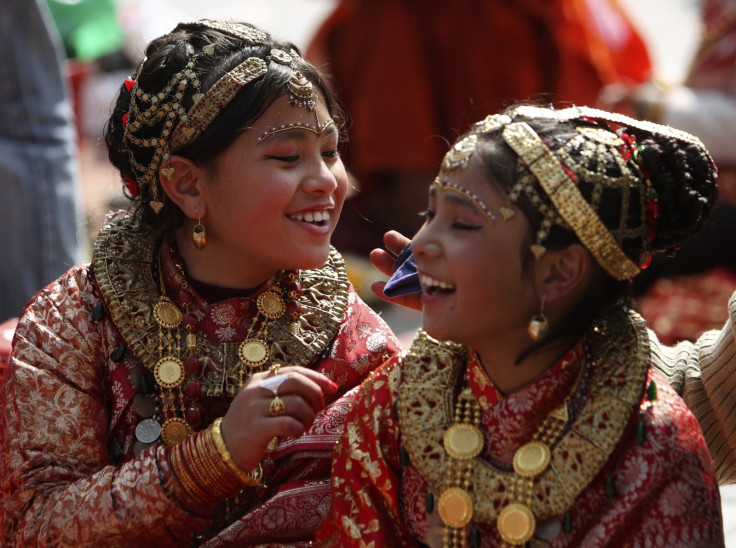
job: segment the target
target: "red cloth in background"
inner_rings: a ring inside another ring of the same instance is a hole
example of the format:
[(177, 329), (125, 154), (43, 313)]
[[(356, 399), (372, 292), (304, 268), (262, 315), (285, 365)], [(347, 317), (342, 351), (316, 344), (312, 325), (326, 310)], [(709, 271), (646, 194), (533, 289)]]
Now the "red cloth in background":
[(413, 0), (341, 0), (306, 50), (306, 57), (330, 77), (348, 114), (348, 141), (342, 153), (359, 191), (349, 198), (332, 241), (339, 250), (364, 254), (381, 245), (383, 233), (393, 228), (410, 235), (421, 224), (415, 214), (426, 207), (426, 190), (451, 142), (477, 121), (520, 101), (565, 102), (594, 105), (603, 85), (615, 82), (638, 83), (650, 77), (650, 60), (645, 44), (615, 0)]
[(650, 328), (656, 332), (661, 342), (670, 345), (685, 340), (693, 341), (706, 330), (721, 329), (728, 318), (728, 300), (736, 289), (736, 273), (723, 268), (717, 268), (708, 272), (694, 275), (669, 277), (657, 280), (640, 300), (642, 314)]
[(615, 0), (519, 0), (515, 2), (495, 0), (421, 1), (373, 0), (369, 1), (343, 0), (320, 28), (305, 55), (331, 77), (351, 120), (349, 166), (359, 180), (373, 172), (436, 168), (448, 147), (444, 139), (454, 139), (474, 122), (511, 104), (543, 92), (548, 100), (594, 105), (602, 85), (617, 81), (640, 82), (649, 77), (651, 65), (645, 43)]

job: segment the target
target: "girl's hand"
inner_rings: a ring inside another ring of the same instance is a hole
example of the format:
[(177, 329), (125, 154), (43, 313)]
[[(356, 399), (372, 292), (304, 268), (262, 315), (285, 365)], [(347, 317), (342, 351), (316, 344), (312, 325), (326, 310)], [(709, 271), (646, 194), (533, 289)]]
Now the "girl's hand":
[[(324, 394), (334, 394), (339, 387), (327, 377), (310, 369), (298, 366), (281, 367), (275, 375), (271, 370), (258, 373), (251, 376), (232, 402), (222, 421), (221, 428), (226, 445), (234, 460), (245, 470), (251, 470), (256, 467), (265, 454), (269, 443), (274, 437), (294, 437), (302, 435), (311, 425), (317, 412), (325, 406)], [(279, 405), (272, 404), (277, 396), (283, 403), (283, 414), (279, 414)]]
[[(396, 271), (396, 260), (399, 254), (409, 243), (410, 239), (396, 231), (389, 231), (384, 236), (384, 241), (385, 249), (375, 248), (370, 254), (370, 258), (375, 268), (385, 275), (389, 277)], [(416, 310), (421, 311), (422, 307), (420, 294), (412, 294), (395, 297), (389, 297), (384, 294), (383, 290), (386, 282), (381, 281), (372, 283), (371, 290), (379, 297), (388, 302)]]

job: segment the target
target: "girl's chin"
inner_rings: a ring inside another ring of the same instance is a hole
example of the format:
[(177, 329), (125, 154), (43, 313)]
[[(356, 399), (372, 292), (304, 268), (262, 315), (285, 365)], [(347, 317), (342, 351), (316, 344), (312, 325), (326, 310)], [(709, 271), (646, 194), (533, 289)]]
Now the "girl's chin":
[(327, 262), (329, 255), (330, 248), (328, 244), (324, 249), (315, 250), (311, 253), (302, 255), (299, 266), (293, 269), (307, 270), (320, 268)]
[(428, 322), (423, 320), (422, 325), (422, 329), (431, 337), (437, 340), (441, 341), (450, 340), (454, 340), (451, 332), (447, 329), (437, 325), (431, 322)]

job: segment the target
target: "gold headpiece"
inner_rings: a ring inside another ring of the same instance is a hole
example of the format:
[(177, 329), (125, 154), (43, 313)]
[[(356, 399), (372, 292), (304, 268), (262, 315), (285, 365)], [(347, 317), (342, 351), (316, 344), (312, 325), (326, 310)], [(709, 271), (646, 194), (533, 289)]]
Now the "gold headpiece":
[[(651, 228), (647, 222), (648, 211), (645, 196), (652, 196), (653, 188), (631, 155), (627, 142), (607, 127), (581, 126), (576, 128), (576, 134), (553, 151), (525, 121), (513, 122), (518, 117), (554, 119), (560, 121), (588, 120), (609, 122), (694, 144), (707, 151), (701, 141), (690, 134), (668, 127), (586, 107), (573, 107), (561, 110), (529, 106), (520, 106), (505, 114), (489, 116), (474, 126), (471, 133), (455, 145), (446, 155), (440, 170), (445, 173), (467, 166), (476, 146), (479, 134), (502, 130), (502, 137), (509, 147), (518, 155), (521, 169), (516, 183), (509, 193), (509, 202), (515, 202), (523, 193), (543, 217), (532, 251), (537, 258), (546, 251), (544, 243), (554, 225), (573, 231), (603, 269), (616, 280), (633, 278), (641, 269), (622, 250), (622, 243), (628, 239), (642, 239), (646, 259)], [(600, 205), (604, 191), (614, 188), (620, 190), (622, 196), (628, 196), (631, 189), (637, 189), (641, 196), (641, 223), (633, 227), (628, 224), (627, 212), (622, 209), (617, 227), (608, 228), (599, 217)], [(514, 215), (514, 209), (508, 205), (500, 208), (504, 221)], [(580, 191), (578, 177), (591, 189), (586, 197)], [(535, 183), (541, 187), (545, 194), (540, 194)]]
[[(170, 155), (202, 134), (229, 103), (249, 84), (265, 75), (268, 70), (268, 60), (292, 68), (292, 75), (287, 86), (293, 105), (315, 110), (316, 98), (312, 83), (294, 68), (300, 56), (293, 49), (288, 53), (277, 48), (272, 49), (267, 60), (256, 57), (250, 57), (217, 80), (205, 94), (200, 93), (200, 80), (194, 69), (197, 59), (202, 55), (211, 56), (215, 54), (215, 44), (208, 44), (192, 57), (183, 70), (173, 75), (165, 87), (157, 93), (147, 93), (140, 88), (137, 74), (132, 88), (129, 110), (125, 120), (123, 140), (142, 148), (153, 149), (151, 159), (145, 163), (137, 162), (133, 152), (129, 150), (130, 164), (134, 171), (138, 187), (142, 190), (147, 188), (152, 209), (157, 213), (162, 209), (163, 203), (159, 197), (157, 186), (159, 170), (164, 177), (170, 178), (174, 170), (167, 165)], [(268, 37), (264, 32), (244, 24), (202, 20), (181, 25), (185, 27), (200, 26), (211, 28), (238, 39), (249, 45), (265, 44)], [(183, 105), (185, 94), (190, 87), (194, 89), (191, 108), (187, 110)], [(160, 133), (153, 135), (150, 129), (164, 122)]]

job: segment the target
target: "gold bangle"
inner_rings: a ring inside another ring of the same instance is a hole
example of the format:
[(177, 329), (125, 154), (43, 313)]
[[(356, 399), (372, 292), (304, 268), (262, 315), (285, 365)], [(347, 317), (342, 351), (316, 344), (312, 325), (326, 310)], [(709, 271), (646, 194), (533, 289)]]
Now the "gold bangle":
[(186, 464), (186, 458), (183, 451), (183, 446), (176, 446), (171, 450), (170, 459), (174, 475), (179, 481), (183, 488), (196, 503), (202, 506), (209, 506), (213, 503), (210, 494), (197, 484), (199, 483), (193, 476)]
[(240, 467), (234, 460), (227, 447), (221, 431), (221, 426), (222, 418), (218, 417), (212, 424), (212, 436), (217, 450), (221, 458), (246, 486), (254, 486), (259, 484), (262, 473), (260, 463), (252, 472), (247, 472)]
[(197, 458), (201, 465), (196, 468), (196, 474), (202, 484), (208, 486), (211, 491), (219, 497), (223, 497), (227, 498), (233, 494), (241, 491), (243, 486), (240, 479), (220, 457), (219, 453), (216, 448), (211, 430), (205, 430), (197, 437), (194, 450)]

